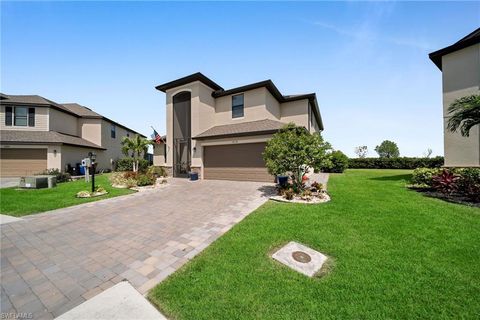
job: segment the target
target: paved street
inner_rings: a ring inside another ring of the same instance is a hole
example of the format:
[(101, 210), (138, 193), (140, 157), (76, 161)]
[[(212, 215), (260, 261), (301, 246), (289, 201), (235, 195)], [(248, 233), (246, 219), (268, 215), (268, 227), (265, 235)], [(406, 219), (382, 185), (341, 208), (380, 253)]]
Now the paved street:
[(168, 186), (164, 188), (53, 211), (27, 217), (22, 221), (1, 225), (1, 313), (33, 313), (34, 319), (50, 319), (58, 316), (124, 279), (128, 280), (142, 295), (164, 279), (251, 212), (266, 201), (265, 190), (271, 190), (262, 183), (221, 181), (202, 181), (192, 182), (181, 179), (170, 179)]

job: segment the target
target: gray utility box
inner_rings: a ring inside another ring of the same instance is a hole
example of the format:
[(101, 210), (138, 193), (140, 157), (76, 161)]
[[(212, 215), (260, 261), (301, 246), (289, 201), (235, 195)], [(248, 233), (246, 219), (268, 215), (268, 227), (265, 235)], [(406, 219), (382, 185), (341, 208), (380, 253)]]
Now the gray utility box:
[(43, 188), (51, 188), (56, 187), (56, 177), (54, 176), (44, 175), (40, 175), (38, 176), (32, 176), (22, 177), (21, 176), (19, 185), (21, 189), (22, 188), (38, 189)]

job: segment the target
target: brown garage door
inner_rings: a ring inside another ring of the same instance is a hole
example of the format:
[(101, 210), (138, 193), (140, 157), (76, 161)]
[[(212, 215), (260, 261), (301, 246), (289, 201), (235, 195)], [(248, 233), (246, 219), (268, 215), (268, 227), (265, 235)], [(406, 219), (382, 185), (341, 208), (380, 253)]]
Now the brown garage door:
[(251, 143), (247, 144), (224, 145), (216, 146), (208, 146), (204, 147), (204, 179), (228, 180), (241, 181), (250, 181), (273, 182), (274, 178), (268, 173), (262, 158), (262, 153), (265, 148), (265, 143)]
[(47, 167), (47, 149), (10, 149), (2, 148), (0, 156), (0, 175), (4, 177), (12, 176), (11, 177), (30, 175), (44, 171)]

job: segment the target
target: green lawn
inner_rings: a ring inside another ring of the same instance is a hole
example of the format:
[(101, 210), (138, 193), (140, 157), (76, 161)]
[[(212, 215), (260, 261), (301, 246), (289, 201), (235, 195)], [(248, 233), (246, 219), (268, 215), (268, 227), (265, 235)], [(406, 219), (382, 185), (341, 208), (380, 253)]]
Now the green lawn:
[[(480, 314), (480, 209), (445, 202), (423, 196), (404, 187), (410, 171), (392, 170), (349, 170), (346, 174), (331, 176), (329, 186), (332, 202), (319, 205), (296, 205), (270, 202), (258, 209), (208, 248), (200, 255), (151, 291), (148, 297), (171, 319), (406, 319), (478, 318)], [(312, 247), (330, 256), (333, 260), (329, 273), (320, 278), (308, 278), (281, 265), (270, 258), (272, 251), (292, 239)]]
[(87, 183), (83, 179), (71, 182), (59, 183), (56, 188), (48, 189), (24, 189), (8, 188), (0, 189), (0, 213), (17, 217), (75, 205), (83, 203), (90, 202), (132, 193), (130, 189), (120, 189), (112, 188), (108, 180), (108, 174), (95, 176), (95, 185), (103, 187), (110, 193), (101, 197), (87, 198), (76, 198), (76, 193), (83, 190), (91, 191), (91, 182)]

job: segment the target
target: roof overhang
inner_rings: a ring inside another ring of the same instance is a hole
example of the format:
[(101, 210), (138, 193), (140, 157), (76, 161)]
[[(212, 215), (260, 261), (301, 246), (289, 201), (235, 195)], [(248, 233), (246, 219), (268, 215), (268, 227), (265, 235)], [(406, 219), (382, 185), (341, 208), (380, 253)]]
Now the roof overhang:
[(480, 43), (480, 28), (478, 28), (454, 44), (444, 48), (431, 53), (429, 55), (430, 60), (442, 71), (442, 58), (443, 56), (465, 48)]
[(197, 140), (202, 140), (219, 139), (224, 138), (241, 137), (252, 136), (267, 135), (276, 133), (280, 129), (273, 129), (271, 130), (258, 131), (250, 132), (242, 132), (238, 133), (222, 134), (209, 136), (201, 137), (192, 137), (192, 139)]
[(223, 88), (207, 77), (198, 71), (197, 73), (192, 74), (185, 77), (156, 86), (155, 88), (160, 91), (165, 92), (170, 89), (174, 88), (190, 83), (197, 81), (199, 81), (203, 83), (214, 90), (223, 90)]

